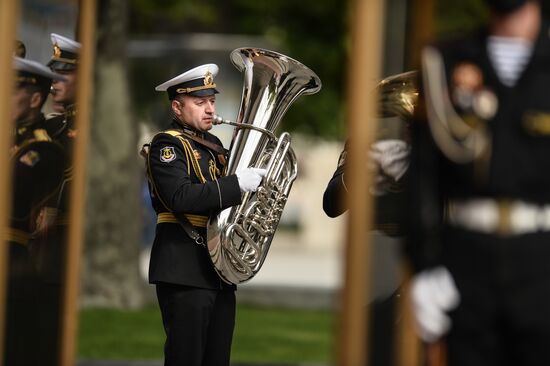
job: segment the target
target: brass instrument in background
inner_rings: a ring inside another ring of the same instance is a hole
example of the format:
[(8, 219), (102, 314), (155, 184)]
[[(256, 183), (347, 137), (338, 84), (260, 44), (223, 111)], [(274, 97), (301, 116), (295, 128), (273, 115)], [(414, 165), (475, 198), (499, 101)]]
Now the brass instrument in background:
[(295, 155), (290, 145), (291, 139), (288, 133), (283, 133), (277, 138), (273, 133), (289, 106), (301, 95), (313, 94), (321, 89), (321, 81), (316, 74), (298, 61), (276, 52), (258, 48), (238, 48), (231, 53), (231, 60), (235, 67), (245, 74), (241, 103), (236, 122), (228, 121), (216, 116), (214, 124), (226, 123), (238, 127), (231, 143), (227, 174), (232, 174), (241, 169), (249, 167), (266, 168), (267, 173), (257, 191), (245, 193), (241, 204), (221, 211), (218, 215), (210, 218), (207, 229), (207, 243), (212, 262), (219, 276), (226, 282), (236, 284), (249, 280), (259, 271), (265, 259), (288, 197), (292, 185), (297, 175), (297, 164)]
[(417, 85), (418, 71), (409, 71), (390, 76), (382, 80), (377, 86), (376, 91), (379, 97), (378, 103), (379, 105), (379, 117), (385, 118), (392, 117), (400, 117), (404, 119), (408, 119), (412, 118), (418, 102), (418, 96), (419, 94)]

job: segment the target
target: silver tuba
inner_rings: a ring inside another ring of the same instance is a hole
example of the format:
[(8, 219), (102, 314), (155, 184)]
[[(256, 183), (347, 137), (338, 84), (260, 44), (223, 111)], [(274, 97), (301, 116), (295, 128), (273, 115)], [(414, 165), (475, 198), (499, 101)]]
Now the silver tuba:
[(320, 90), (321, 82), (317, 75), (298, 61), (276, 52), (258, 48), (239, 48), (231, 52), (231, 60), (235, 67), (244, 73), (244, 81), (241, 104), (235, 123), (215, 116), (214, 124), (226, 123), (237, 127), (231, 143), (227, 174), (233, 174), (238, 170), (250, 167), (266, 168), (267, 172), (256, 192), (249, 192), (244, 194), (240, 205), (229, 208), (210, 218), (207, 228), (207, 242), (210, 256), (217, 273), (225, 282), (237, 284), (247, 281), (257, 274), (265, 260), (293, 183), (297, 175), (297, 164), (295, 155), (290, 145), (291, 139), (288, 133), (282, 133), (278, 138), (274, 135), (274, 131), (290, 105), (302, 94), (313, 94)]

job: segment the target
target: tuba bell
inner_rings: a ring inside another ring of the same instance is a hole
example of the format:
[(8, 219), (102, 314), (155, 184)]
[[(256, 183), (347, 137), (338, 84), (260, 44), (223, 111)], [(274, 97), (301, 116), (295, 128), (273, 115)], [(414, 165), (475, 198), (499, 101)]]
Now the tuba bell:
[(257, 274), (265, 260), (293, 183), (297, 175), (297, 166), (296, 157), (292, 148), (290, 135), (285, 132), (276, 138), (274, 131), (290, 105), (301, 95), (313, 94), (321, 89), (321, 81), (316, 74), (298, 61), (279, 53), (259, 48), (239, 48), (231, 52), (231, 61), (238, 70), (244, 73), (244, 82), (240, 108), (235, 122), (224, 120), (217, 115), (214, 119), (214, 124), (226, 123), (237, 127), (231, 143), (227, 175), (248, 167), (265, 168), (267, 172), (256, 192), (243, 193), (242, 204), (224, 210), (209, 219), (207, 227), (207, 241), (210, 257), (216, 271), (222, 280), (228, 283), (237, 284), (247, 281)]

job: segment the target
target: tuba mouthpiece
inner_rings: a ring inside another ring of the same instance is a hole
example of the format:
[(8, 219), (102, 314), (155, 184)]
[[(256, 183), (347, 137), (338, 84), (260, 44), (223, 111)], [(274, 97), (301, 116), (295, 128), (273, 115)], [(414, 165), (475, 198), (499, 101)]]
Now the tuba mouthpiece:
[(218, 115), (214, 115), (212, 121), (213, 124), (216, 125), (222, 124), (224, 121), (222, 117)]

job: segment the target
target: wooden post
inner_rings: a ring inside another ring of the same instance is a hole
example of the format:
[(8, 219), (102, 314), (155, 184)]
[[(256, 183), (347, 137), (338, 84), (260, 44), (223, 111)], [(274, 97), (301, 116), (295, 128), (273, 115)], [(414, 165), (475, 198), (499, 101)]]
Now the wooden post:
[(13, 131), (12, 108), (12, 96), (14, 88), (13, 54), (16, 36), (16, 28), (19, 17), (19, 0), (1, 0), (0, 5), (0, 74), (2, 78), (0, 85), (0, 146), (3, 150), (0, 154), (0, 366), (3, 362), (5, 329), (6, 296), (7, 280), (7, 236), (8, 220), (11, 210), (11, 203), (9, 193), (11, 182), (11, 165), (9, 161), (9, 148), (12, 144), (12, 135), (10, 131)]
[(68, 233), (68, 241), (65, 265), (65, 290), (63, 302), (62, 337), (61, 348), (61, 366), (74, 366), (78, 335), (78, 320), (79, 312), (78, 299), (80, 283), (80, 268), (83, 242), (86, 174), (86, 169), (89, 133), (89, 123), (91, 112), (93, 89), (93, 64), (95, 49), (96, 0), (81, 0), (79, 4), (79, 18), (78, 27), (79, 41), (82, 45), (77, 75), (78, 81), (77, 98), (78, 112), (76, 116), (76, 126), (78, 130), (73, 149), (73, 163), (74, 167), (69, 210), (70, 215)]
[[(396, 331), (397, 336), (396, 340), (398, 353), (396, 358), (397, 366), (417, 366), (425, 362), (427, 356), (423, 349), (420, 339), (417, 337), (413, 327), (414, 323), (412, 311), (410, 307), (409, 288), (411, 274), (408, 267), (403, 270), (403, 279), (401, 299), (399, 309), (402, 320), (398, 323)], [(436, 0), (412, 0), (411, 15), (408, 44), (408, 64), (410, 69), (419, 69), (420, 65), (420, 52), (424, 45), (432, 39), (434, 31)]]
[(370, 280), (369, 229), (372, 225), (372, 200), (367, 191), (373, 178), (367, 172), (366, 151), (374, 138), (375, 128), (374, 118), (376, 109), (375, 96), (371, 93), (380, 77), (381, 70), (383, 22), (383, 0), (355, 0), (351, 2), (352, 27), (351, 32), (352, 40), (347, 71), (347, 98), (348, 134), (351, 136), (345, 175), (349, 190), (347, 198), (350, 211), (347, 227), (347, 238), (345, 258), (345, 271), (340, 318), (340, 328), (338, 366), (364, 366), (368, 357), (368, 342), (367, 338), (368, 320), (366, 305)]
[(420, 51), (427, 42), (431, 40), (434, 34), (434, 29), (437, 0), (412, 0), (411, 17), (409, 32), (410, 36), (408, 42), (408, 64), (410, 69), (418, 69), (420, 66)]

